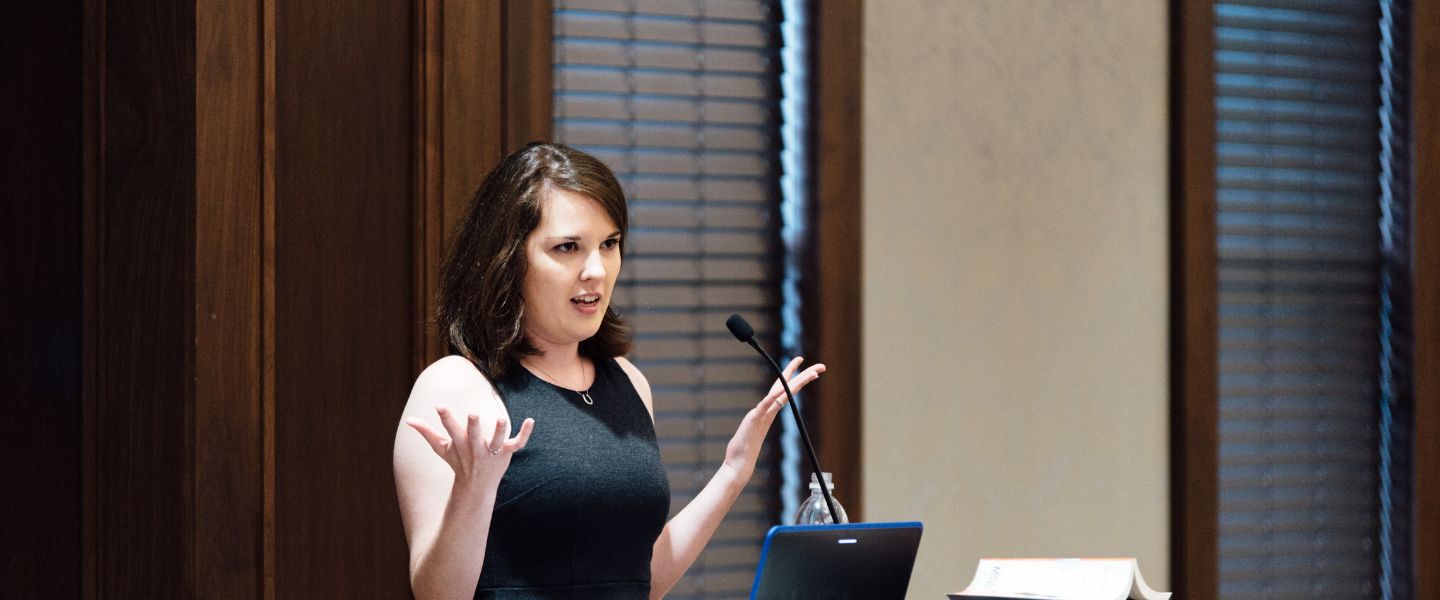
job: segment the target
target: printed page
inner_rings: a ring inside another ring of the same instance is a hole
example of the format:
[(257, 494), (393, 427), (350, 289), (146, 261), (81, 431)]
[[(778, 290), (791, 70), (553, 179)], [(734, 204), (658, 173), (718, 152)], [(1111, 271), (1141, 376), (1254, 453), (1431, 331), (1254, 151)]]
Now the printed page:
[(971, 585), (960, 595), (993, 596), (1047, 600), (1124, 600), (1131, 590), (1132, 559), (981, 559)]

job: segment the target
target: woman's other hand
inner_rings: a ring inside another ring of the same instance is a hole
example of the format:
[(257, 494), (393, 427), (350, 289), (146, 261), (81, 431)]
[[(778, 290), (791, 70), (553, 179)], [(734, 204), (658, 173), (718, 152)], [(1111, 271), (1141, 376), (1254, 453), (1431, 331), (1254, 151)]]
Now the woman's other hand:
[[(777, 378), (764, 398), (746, 414), (727, 447), (725, 465), (739, 473), (747, 480), (753, 471), (765, 438), (771, 425), (786, 403), (787, 399), (781, 383)], [(803, 361), (803, 357), (794, 357), (782, 372), (792, 392), (796, 393), (815, 380), (826, 370), (823, 364), (812, 365), (798, 374), (794, 374)]]
[(504, 418), (497, 419), (492, 432), (485, 432), (478, 415), (470, 414), (459, 420), (446, 406), (437, 406), (435, 410), (444, 431), (421, 419), (410, 417), (404, 422), (419, 433), (431, 447), (454, 471), (456, 488), (469, 488), (476, 485), (495, 487), (508, 467), (512, 455), (525, 447), (533, 429), (534, 420), (527, 418), (514, 438), (506, 438), (508, 423)]

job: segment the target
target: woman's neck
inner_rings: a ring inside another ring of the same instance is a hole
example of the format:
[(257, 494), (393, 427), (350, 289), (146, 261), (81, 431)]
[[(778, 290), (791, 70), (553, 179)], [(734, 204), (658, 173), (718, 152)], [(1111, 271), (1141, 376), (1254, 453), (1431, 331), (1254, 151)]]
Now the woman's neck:
[(586, 364), (587, 360), (578, 352), (578, 344), (559, 348), (536, 346), (544, 354), (524, 356), (521, 360), (522, 365), (538, 376), (541, 376), (554, 384), (568, 389), (586, 390), (594, 383), (590, 378), (590, 370)]
[(539, 354), (523, 356), (523, 362), (557, 373), (576, 371), (583, 360), (579, 350), (579, 344), (575, 343), (559, 345), (549, 344), (542, 340), (532, 338), (531, 343), (538, 350)]

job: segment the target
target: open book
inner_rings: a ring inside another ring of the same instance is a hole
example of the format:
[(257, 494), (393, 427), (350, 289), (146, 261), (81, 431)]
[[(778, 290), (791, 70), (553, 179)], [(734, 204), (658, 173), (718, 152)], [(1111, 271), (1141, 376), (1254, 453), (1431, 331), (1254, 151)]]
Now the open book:
[(1061, 559), (981, 559), (973, 580), (964, 591), (947, 595), (952, 600), (1005, 599), (1060, 600), (1169, 600), (1171, 593), (1154, 591), (1144, 582), (1134, 558), (1067, 558)]

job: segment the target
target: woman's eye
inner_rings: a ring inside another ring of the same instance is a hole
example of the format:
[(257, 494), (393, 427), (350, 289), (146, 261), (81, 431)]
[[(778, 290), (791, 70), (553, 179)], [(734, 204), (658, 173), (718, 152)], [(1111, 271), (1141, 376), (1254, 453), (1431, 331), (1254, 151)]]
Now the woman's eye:
[(555, 246), (555, 250), (564, 253), (573, 252), (577, 247), (576, 243), (572, 242), (567, 242)]
[(606, 240), (601, 244), (602, 248), (607, 249), (611, 249), (616, 247), (619, 243), (619, 238), (611, 238)]

